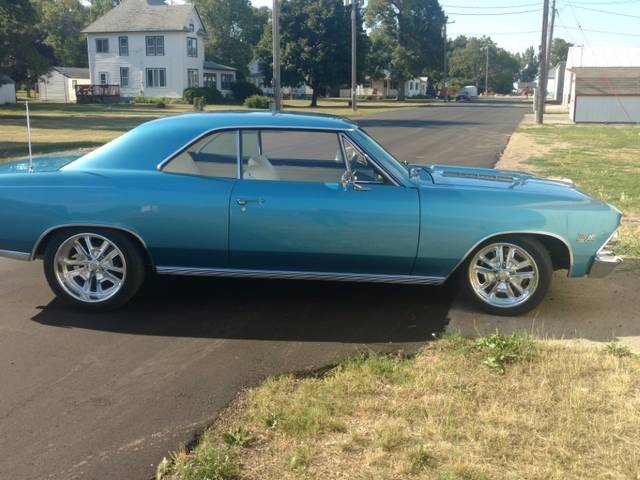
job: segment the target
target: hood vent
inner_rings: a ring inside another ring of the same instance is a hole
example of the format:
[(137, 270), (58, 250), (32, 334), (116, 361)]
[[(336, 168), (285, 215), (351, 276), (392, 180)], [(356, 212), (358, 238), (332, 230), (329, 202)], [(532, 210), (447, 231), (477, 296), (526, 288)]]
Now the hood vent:
[(507, 175), (503, 175), (482, 173), (460, 172), (452, 171), (444, 171), (440, 174), (444, 177), (471, 178), (469, 179), (492, 181), (496, 181), (510, 183), (514, 182), (516, 179), (516, 177)]

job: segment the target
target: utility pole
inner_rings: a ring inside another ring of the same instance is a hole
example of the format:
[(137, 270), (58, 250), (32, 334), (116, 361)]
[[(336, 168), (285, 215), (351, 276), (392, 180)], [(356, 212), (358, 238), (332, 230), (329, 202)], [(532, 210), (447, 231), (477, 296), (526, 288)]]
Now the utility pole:
[(448, 77), (448, 53), (447, 30), (447, 24), (455, 23), (455, 21), (448, 22), (448, 17), (445, 16), (445, 21), (442, 28), (443, 44), (444, 44), (443, 51), (443, 74), (444, 102), (448, 102), (447, 75)]
[(548, 72), (551, 66), (550, 63), (550, 56), (552, 47), (554, 31), (554, 27), (556, 12), (556, 0), (552, 0), (551, 13), (551, 17), (549, 29), (547, 48), (547, 54), (546, 58), (547, 68)]
[(486, 55), (485, 76), (485, 97), (489, 96), (488, 95), (489, 89), (488, 79), (489, 75), (489, 56), (490, 46), (488, 42), (485, 48), (486, 48)]
[(351, 98), (352, 108), (353, 112), (357, 110), (357, 77), (356, 73), (357, 65), (357, 12), (356, 10), (359, 5), (359, 0), (351, 0), (351, 27), (352, 25), (351, 46)]
[(536, 116), (535, 114), (536, 124), (542, 124), (544, 117), (544, 109), (546, 97), (547, 65), (547, 39), (548, 31), (549, 9), (549, 0), (544, 0), (542, 29), (539, 59), (539, 77), (537, 93)]
[(280, 75), (281, 71), (280, 58), (279, 18), (279, 11), (278, 0), (273, 0), (272, 18), (273, 64), (273, 84), (274, 106), (274, 110), (277, 112), (281, 111), (281, 88)]

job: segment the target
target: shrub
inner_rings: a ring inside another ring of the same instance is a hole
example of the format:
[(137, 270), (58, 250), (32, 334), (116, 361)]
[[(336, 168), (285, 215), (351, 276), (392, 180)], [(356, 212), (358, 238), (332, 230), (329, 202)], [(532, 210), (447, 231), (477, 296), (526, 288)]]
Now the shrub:
[(254, 95), (247, 98), (244, 103), (247, 108), (258, 109), (269, 109), (270, 100), (268, 97), (259, 95)]
[(237, 80), (231, 84), (230, 88), (233, 94), (233, 97), (238, 100), (243, 101), (249, 97), (252, 96), (262, 95), (264, 93), (257, 86), (250, 82), (243, 80)]
[(192, 87), (184, 90), (183, 95), (184, 100), (191, 105), (193, 103), (193, 99), (199, 97), (203, 97), (207, 104), (218, 104), (223, 103), (224, 99), (223, 95), (214, 87)]
[(165, 106), (169, 104), (185, 104), (184, 100), (179, 98), (159, 97), (149, 97), (139, 96), (133, 98), (133, 103), (136, 104), (156, 104), (154, 105), (164, 104)]

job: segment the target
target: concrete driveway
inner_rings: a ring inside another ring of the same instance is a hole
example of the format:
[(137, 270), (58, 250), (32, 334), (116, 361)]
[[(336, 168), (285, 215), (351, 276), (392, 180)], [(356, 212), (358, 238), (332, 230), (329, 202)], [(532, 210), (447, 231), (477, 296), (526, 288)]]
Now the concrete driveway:
[(450, 310), (447, 331), (469, 337), (488, 334), (498, 331), (504, 334), (510, 334), (515, 332), (526, 333), (545, 339), (585, 343), (600, 346), (615, 340), (640, 354), (640, 298), (637, 293), (640, 282), (640, 261), (629, 259), (605, 279), (567, 279), (565, 271), (555, 272), (551, 289), (548, 295), (540, 306), (526, 315), (515, 317), (499, 317), (481, 313), (464, 298), (460, 297), (455, 300)]
[[(211, 422), (215, 416), (243, 387), (257, 384), (267, 376), (325, 366), (363, 349), (414, 351), (443, 329), (453, 294), (445, 288), (304, 282), (159, 278), (149, 283), (134, 303), (119, 312), (101, 315), (86, 315), (65, 308), (55, 301), (44, 281), (39, 262), (29, 264), (0, 259), (0, 477), (11, 479), (146, 479), (152, 476), (157, 462)], [(400, 158), (409, 161), (493, 165), (527, 106), (503, 103), (420, 108), (363, 119), (362, 124)]]

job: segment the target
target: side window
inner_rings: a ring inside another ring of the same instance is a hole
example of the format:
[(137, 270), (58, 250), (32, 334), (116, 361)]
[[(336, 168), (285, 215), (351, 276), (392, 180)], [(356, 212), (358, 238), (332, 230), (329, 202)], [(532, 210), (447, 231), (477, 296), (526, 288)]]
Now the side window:
[(162, 171), (173, 173), (181, 173), (211, 177), (237, 178), (237, 131), (224, 131), (207, 136), (192, 145), (173, 159), (163, 167)]
[(383, 184), (387, 183), (384, 176), (380, 174), (377, 168), (373, 165), (372, 165), (367, 156), (363, 155), (354, 145), (350, 140), (343, 136), (343, 146), (347, 164), (350, 172), (352, 173), (354, 180), (360, 183), (376, 183)]
[(338, 134), (328, 132), (276, 130), (243, 131), (242, 141), (242, 170), (244, 179), (259, 180), (272, 180), (327, 183), (339, 183), (346, 169), (340, 147)]

